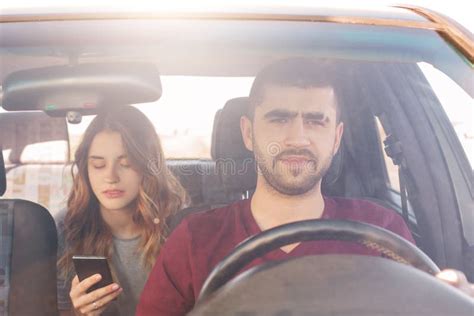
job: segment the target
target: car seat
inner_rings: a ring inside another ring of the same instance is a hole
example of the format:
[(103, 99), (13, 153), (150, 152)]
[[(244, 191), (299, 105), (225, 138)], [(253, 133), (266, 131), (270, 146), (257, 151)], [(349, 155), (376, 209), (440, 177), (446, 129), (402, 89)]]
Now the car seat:
[[(46, 316), (57, 315), (56, 280), (56, 262), (57, 240), (56, 230), (53, 218), (45, 208), (33, 202), (17, 199), (5, 199), (1, 198), (0, 204), (0, 315), (25, 315)], [(2, 152), (0, 150), (0, 197), (6, 190), (6, 183), (5, 170)]]

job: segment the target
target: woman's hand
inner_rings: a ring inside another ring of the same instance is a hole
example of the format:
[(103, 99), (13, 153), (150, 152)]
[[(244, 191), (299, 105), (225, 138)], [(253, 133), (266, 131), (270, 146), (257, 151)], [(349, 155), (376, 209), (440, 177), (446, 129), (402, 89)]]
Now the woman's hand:
[(436, 275), (437, 278), (459, 289), (463, 292), (468, 295), (472, 298), (474, 298), (474, 284), (469, 283), (465, 275), (461, 272), (457, 270), (449, 269), (445, 269)]
[(72, 302), (74, 311), (76, 315), (81, 316), (85, 315), (90, 316), (100, 315), (107, 307), (109, 303), (113, 300), (123, 291), (118, 284), (114, 283), (91, 292), (86, 294), (86, 292), (90, 287), (99, 282), (101, 278), (100, 274), (96, 274), (80, 282), (76, 274), (72, 281), (71, 290), (69, 294)]

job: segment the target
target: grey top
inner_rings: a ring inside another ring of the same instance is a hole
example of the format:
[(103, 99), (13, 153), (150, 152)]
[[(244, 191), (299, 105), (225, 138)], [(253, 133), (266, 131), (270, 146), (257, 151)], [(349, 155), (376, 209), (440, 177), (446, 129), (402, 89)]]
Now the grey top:
[[(137, 253), (137, 248), (141, 237), (136, 237), (132, 239), (121, 239), (113, 238), (114, 249), (114, 253), (111, 261), (109, 261), (116, 273), (117, 281), (123, 289), (117, 300), (112, 302), (102, 315), (120, 315), (122, 316), (135, 315), (135, 310), (142, 290), (148, 277), (148, 273), (143, 264), (140, 254)], [(69, 276), (66, 281), (60, 276), (58, 271), (57, 287), (58, 295), (58, 310), (68, 310), (72, 308), (72, 304), (69, 295), (72, 278), (74, 276)], [(62, 221), (57, 221), (58, 233), (58, 259), (62, 254), (65, 248), (64, 232)]]
[(137, 237), (133, 239), (122, 239), (114, 238), (114, 254), (112, 258), (112, 264), (115, 268), (120, 286), (123, 288), (123, 294), (120, 295), (118, 301), (120, 308), (120, 315), (135, 315), (136, 306), (148, 276), (140, 255), (136, 251), (141, 237)]

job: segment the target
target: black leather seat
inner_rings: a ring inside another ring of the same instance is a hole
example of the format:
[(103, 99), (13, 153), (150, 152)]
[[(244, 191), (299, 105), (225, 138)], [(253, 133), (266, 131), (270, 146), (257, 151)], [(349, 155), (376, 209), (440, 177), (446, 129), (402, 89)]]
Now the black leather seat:
[[(0, 199), (0, 285), (0, 315), (57, 315), (56, 278), (56, 264), (57, 238), (54, 220), (48, 211), (43, 207), (30, 201), (15, 199)], [(2, 153), (0, 149), (0, 197), (6, 191), (5, 171)]]
[(218, 180), (218, 175), (215, 168), (216, 166), (215, 161), (204, 159), (195, 160), (167, 160), (166, 164), (170, 171), (176, 176), (191, 198), (191, 207), (198, 207), (202, 205), (217, 204), (221, 203), (227, 199)]

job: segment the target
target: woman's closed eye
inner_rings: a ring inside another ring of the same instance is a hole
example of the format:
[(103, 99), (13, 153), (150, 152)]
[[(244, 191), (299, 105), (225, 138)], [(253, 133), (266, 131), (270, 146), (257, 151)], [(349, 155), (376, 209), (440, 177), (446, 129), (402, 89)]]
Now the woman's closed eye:
[(95, 169), (100, 169), (104, 168), (106, 164), (104, 159), (102, 157), (98, 157), (92, 156), (89, 159), (89, 166)]
[[(105, 159), (97, 157), (91, 157), (90, 161), (89, 159), (89, 164), (92, 168), (97, 169), (101, 169), (105, 168), (107, 164), (105, 160)], [(117, 161), (118, 165), (123, 168), (129, 168), (131, 167), (131, 163), (130, 165), (128, 158), (124, 157), (119, 157)]]
[(91, 163), (91, 164), (94, 169), (101, 169), (105, 167), (105, 163)]
[(121, 159), (120, 160), (120, 166), (126, 168), (130, 168), (131, 166), (131, 165), (128, 160), (127, 158), (123, 158)]

